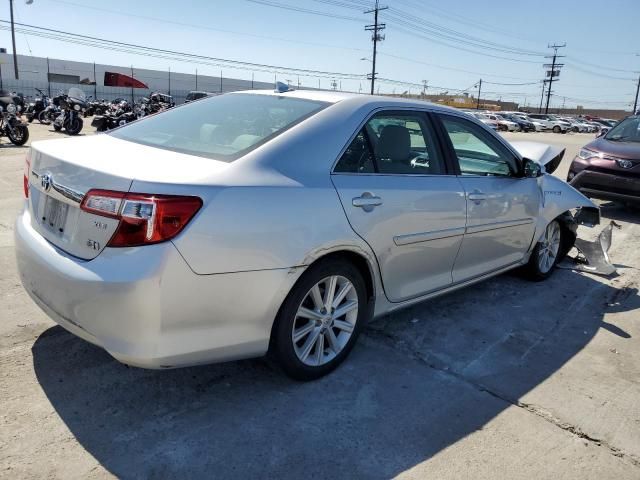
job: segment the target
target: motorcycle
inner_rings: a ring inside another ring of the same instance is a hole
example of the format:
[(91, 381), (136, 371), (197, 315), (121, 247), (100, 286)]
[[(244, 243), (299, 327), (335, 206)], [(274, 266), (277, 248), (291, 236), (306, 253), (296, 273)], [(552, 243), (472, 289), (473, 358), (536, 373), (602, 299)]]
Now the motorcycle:
[(109, 110), (103, 115), (96, 115), (93, 120), (91, 126), (95, 127), (98, 132), (103, 132), (126, 124), (136, 120), (141, 116), (138, 106), (136, 105), (133, 110), (127, 101), (123, 99), (116, 99)]
[(49, 103), (49, 99), (46, 93), (39, 89), (35, 88), (40, 95), (34, 99), (34, 101), (29, 103), (26, 108), (24, 113), (29, 123), (32, 123), (34, 119), (37, 119), (40, 123), (44, 123), (41, 118), (47, 107)]
[(64, 128), (69, 135), (76, 135), (83, 129), (83, 120), (81, 116), (84, 110), (87, 108), (86, 97), (83, 91), (72, 86), (66, 94), (58, 96), (54, 98), (54, 104), (60, 107), (61, 112), (56, 118), (53, 123), (54, 130), (59, 131)]
[(21, 146), (25, 144), (29, 138), (29, 131), (27, 125), (22, 122), (19, 117), (21, 113), (22, 107), (14, 102), (14, 98), (5, 92), (0, 92), (0, 136), (6, 136), (14, 145)]

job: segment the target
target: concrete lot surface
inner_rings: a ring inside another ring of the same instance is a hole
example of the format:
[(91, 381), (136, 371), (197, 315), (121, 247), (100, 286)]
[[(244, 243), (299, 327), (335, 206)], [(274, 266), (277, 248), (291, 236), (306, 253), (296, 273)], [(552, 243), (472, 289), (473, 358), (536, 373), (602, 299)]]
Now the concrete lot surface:
[[(3, 138), (0, 155), (0, 478), (298, 478), (571, 479), (640, 479), (640, 225), (640, 215), (609, 204), (603, 206), (603, 216), (621, 223), (623, 230), (615, 231), (611, 255), (620, 275), (610, 279), (559, 269), (547, 282), (531, 283), (512, 273), (380, 319), (370, 324), (348, 361), (332, 375), (312, 383), (294, 383), (263, 359), (169, 371), (149, 371), (123, 366), (101, 350), (69, 334), (46, 317), (24, 293), (15, 268), (12, 223), (22, 205), (22, 174), (25, 149), (9, 146)], [(555, 143), (569, 148), (558, 175), (564, 177), (570, 159), (593, 135), (505, 134), (509, 137)], [(31, 138), (58, 137), (49, 127), (32, 125)], [(581, 234), (594, 237), (597, 231), (581, 228)]]

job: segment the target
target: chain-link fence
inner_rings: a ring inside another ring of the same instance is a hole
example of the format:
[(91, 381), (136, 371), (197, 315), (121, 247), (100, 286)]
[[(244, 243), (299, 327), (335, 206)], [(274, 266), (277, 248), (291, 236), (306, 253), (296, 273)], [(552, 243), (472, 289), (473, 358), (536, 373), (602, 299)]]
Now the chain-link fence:
[[(119, 97), (134, 103), (154, 92), (159, 92), (171, 95), (176, 104), (183, 103), (189, 91), (202, 91), (216, 93), (255, 89), (272, 89), (274, 82), (253, 81), (253, 72), (250, 79), (241, 79), (224, 76), (222, 70), (219, 76), (201, 75), (195, 69), (193, 74), (174, 72), (168, 69), (164, 71), (96, 64), (18, 55), (19, 77), (16, 81), (13, 66), (13, 57), (8, 54), (0, 54), (0, 89), (21, 94), (27, 99), (45, 94), (52, 97), (66, 92), (71, 88), (80, 88), (89, 99), (113, 100)], [(113, 78), (114, 73), (121, 83), (130, 84), (132, 78), (148, 88), (138, 88), (127, 86), (104, 86), (109, 83), (107, 76)]]

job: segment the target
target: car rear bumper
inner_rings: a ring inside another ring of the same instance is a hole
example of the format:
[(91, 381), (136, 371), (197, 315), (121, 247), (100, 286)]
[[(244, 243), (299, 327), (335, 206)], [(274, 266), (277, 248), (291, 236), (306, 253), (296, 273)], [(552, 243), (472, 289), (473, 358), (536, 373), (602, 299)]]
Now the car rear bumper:
[(587, 170), (582, 170), (573, 177), (570, 182), (571, 185), (585, 195), (589, 197), (607, 200), (614, 200), (640, 204), (640, 178), (630, 177)]
[(103, 348), (122, 363), (147, 368), (166, 368), (260, 356), (267, 351), (273, 320), (281, 303), (303, 269), (283, 269), (208, 275), (198, 275), (191, 270), (171, 242), (132, 248), (106, 248), (96, 259), (85, 261), (69, 256), (48, 242), (31, 227), (30, 214), (26, 211), (17, 218), (15, 233), (17, 264), (24, 287), (37, 304), (57, 323), (72, 333)]

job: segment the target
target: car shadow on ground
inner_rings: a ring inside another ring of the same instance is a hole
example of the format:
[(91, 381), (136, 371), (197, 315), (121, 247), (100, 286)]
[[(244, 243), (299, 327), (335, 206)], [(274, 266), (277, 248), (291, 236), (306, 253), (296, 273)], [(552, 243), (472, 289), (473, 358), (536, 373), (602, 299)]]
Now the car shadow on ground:
[(640, 204), (634, 207), (630, 206), (625, 206), (621, 204), (613, 202), (607, 202), (600, 204), (602, 220), (603, 225), (607, 220), (622, 221), (633, 223), (640, 223)]
[(301, 478), (390, 478), (424, 461), (482, 427), (555, 372), (588, 344), (600, 327), (609, 328), (622, 338), (630, 337), (623, 327), (603, 323), (604, 312), (627, 311), (640, 307), (637, 289), (611, 287), (607, 281), (566, 270), (558, 271), (547, 282), (529, 283), (515, 275), (503, 276), (373, 321), (344, 365), (329, 376), (315, 382), (299, 383), (287, 379), (279, 370), (263, 359), (164, 371), (150, 371), (123, 366), (103, 351), (55, 326), (43, 333), (32, 347), (36, 377), (55, 410), (85, 450), (117, 477), (251, 478), (256, 477)]

